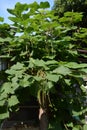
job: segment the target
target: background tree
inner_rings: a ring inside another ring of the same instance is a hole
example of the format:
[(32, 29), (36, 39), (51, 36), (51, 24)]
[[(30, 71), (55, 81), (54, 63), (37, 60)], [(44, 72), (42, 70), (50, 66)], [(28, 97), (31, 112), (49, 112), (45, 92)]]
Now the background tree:
[[(86, 31), (87, 25), (86, 23), (87, 19), (87, 1), (85, 0), (76, 0), (78, 1), (70, 0), (65, 1), (63, 0), (55, 0), (54, 3), (53, 9), (55, 10), (55, 15), (59, 15), (57, 16), (62, 17), (64, 16), (63, 20), (64, 22), (64, 18), (67, 23), (68, 21), (68, 16), (70, 20), (71, 17), (71, 19), (75, 17), (74, 14), (74, 12), (81, 13), (82, 13), (83, 17), (82, 15), (82, 19), (80, 19), (80, 21), (76, 23), (74, 22), (73, 24), (77, 26), (78, 26), (78, 36), (77, 36), (78, 38), (77, 43), (78, 47), (77, 47), (79, 54), (80, 52), (79, 60), (82, 60), (83, 62), (87, 62), (86, 58), (87, 50), (86, 52), (87, 48), (87, 44), (86, 41), (82, 40), (85, 39), (85, 35), (84, 35), (83, 36), (79, 34), (80, 31), (85, 33), (83, 34), (86, 34), (87, 29)], [(69, 15), (65, 15), (68, 14), (65, 12), (71, 12), (73, 13), (68, 13)], [(69, 35), (72, 35), (72, 32), (69, 32)], [(78, 19), (79, 16), (76, 15), (77, 19)], [(80, 28), (82, 27), (85, 29), (82, 29)], [(66, 20), (65, 18), (66, 16)], [(82, 31), (80, 30), (82, 30), (84, 31)]]
[(54, 4), (53, 9), (56, 10), (56, 15), (57, 13), (60, 17), (63, 16), (64, 12), (70, 11), (77, 12), (82, 12), (83, 14), (83, 19), (81, 23), (80, 21), (80, 26), (85, 27), (87, 27), (86, 20), (87, 22), (87, 0), (54, 0)]

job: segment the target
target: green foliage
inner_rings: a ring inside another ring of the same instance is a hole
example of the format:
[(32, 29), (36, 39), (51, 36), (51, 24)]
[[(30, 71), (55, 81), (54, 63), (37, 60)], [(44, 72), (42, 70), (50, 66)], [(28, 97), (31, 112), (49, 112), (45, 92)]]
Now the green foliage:
[(4, 18), (2, 17), (0, 17), (0, 22), (3, 22), (4, 20)]
[[(55, 16), (55, 11), (46, 9), (50, 7), (48, 2), (42, 2), (39, 4), (35, 2), (31, 4), (22, 4), (18, 2), (13, 9), (8, 9), (8, 11), (12, 16), (8, 18), (13, 21), (13, 25), (11, 26), (7, 24), (0, 24), (1, 31), (0, 32), (0, 44), (1, 48), (0, 53), (1, 57), (7, 60), (9, 59), (8, 69), (5, 70), (4, 74), (5, 79), (4, 83), (0, 87), (0, 119), (8, 118), (10, 111), (17, 110), (20, 104), (29, 100), (30, 96), (35, 96), (37, 99), (41, 107), (48, 109), (50, 114), (48, 114), (49, 118), (49, 130), (56, 129), (64, 130), (67, 129), (82, 129), (84, 124), (84, 115), (86, 111), (84, 103), (86, 97), (86, 90), (82, 89), (82, 84), (84, 84), (83, 78), (87, 72), (87, 67), (86, 63), (83, 63), (78, 59), (80, 55), (78, 52), (78, 48), (83, 48), (83, 43), (86, 44), (86, 32), (87, 32), (86, 28), (82, 28), (78, 29), (79, 28), (75, 24), (81, 21), (83, 14), (81, 13), (70, 12), (66, 12), (63, 17), (59, 18), (58, 16)], [(26, 93), (21, 93), (23, 89)], [(49, 102), (47, 107), (46, 102)], [(86, 46), (85, 44), (84, 50)], [(80, 43), (79, 41), (80, 38)], [(84, 128), (85, 130), (85, 125)]]
[(86, 130), (87, 129), (87, 125), (84, 125), (83, 130)]
[(82, 21), (82, 17), (83, 17), (82, 13), (72, 12), (65, 12), (64, 15), (64, 17), (60, 18), (60, 22), (65, 23), (69, 22), (71, 24), (69, 25), (77, 23), (81, 21)]
[[(81, 21), (77, 24), (82, 27), (87, 27), (86, 22), (87, 18), (86, 20), (87, 16), (87, 9), (86, 11), (87, 5), (87, 0), (54, 0), (54, 3), (53, 10), (55, 10), (55, 15), (59, 15), (61, 18), (64, 14), (64, 13), (69, 11), (70, 12), (77, 12), (81, 13), (79, 12), (83, 13), (83, 17), (82, 21)], [(77, 17), (78, 19), (78, 16)]]

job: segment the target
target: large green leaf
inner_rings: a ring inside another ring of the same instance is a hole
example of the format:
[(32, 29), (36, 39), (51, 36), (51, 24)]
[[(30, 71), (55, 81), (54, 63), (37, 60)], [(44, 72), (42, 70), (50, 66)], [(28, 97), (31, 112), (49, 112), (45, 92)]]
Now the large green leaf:
[(49, 65), (58, 64), (58, 62), (54, 60), (49, 60), (44, 64)]
[(61, 75), (54, 74), (46, 73), (46, 79), (49, 81), (57, 82), (59, 80), (60, 76)]
[(5, 100), (0, 100), (0, 106), (4, 106), (5, 104)]
[(87, 130), (87, 125), (86, 123), (83, 127), (83, 130)]
[(15, 11), (12, 9), (7, 9), (7, 10), (10, 14), (15, 15)]
[(49, 80), (47, 83), (47, 88), (48, 86), (47, 90), (48, 90), (54, 87), (54, 83), (53, 85), (52, 80)]
[(43, 60), (35, 59), (31, 58), (29, 62), (30, 62), (29, 67), (32, 67), (30, 68), (37, 66), (35, 67), (40, 67), (46, 69), (46, 70), (49, 69), (46, 65), (46, 62)]
[(64, 66), (61, 66), (59, 67), (52, 71), (54, 72), (52, 73), (56, 73), (60, 75), (65, 75), (63, 76), (68, 75), (71, 73), (71, 70), (68, 68)]
[(17, 21), (21, 20), (20, 19), (16, 17), (8, 17), (10, 20), (17, 23)]
[(5, 112), (7, 113), (0, 113), (0, 120), (4, 119), (9, 117), (9, 112)]
[(11, 107), (17, 105), (19, 102), (16, 96), (17, 95), (13, 95), (8, 99), (8, 103), (9, 107)]
[(85, 68), (87, 68), (87, 64), (85, 63), (77, 64), (79, 63), (73, 62), (67, 62), (69, 63), (65, 64), (66, 67), (74, 69)]
[(0, 37), (0, 42), (10, 42), (12, 39), (8, 37), (3, 39), (3, 38)]
[(4, 100), (7, 100), (8, 96), (6, 92), (0, 92), (0, 100), (2, 103), (6, 101)]
[(6, 73), (12, 75), (14, 75), (21, 78), (22, 76), (22, 75), (26, 69), (25, 70), (24, 64), (17, 62), (17, 64), (13, 65), (10, 69), (6, 70)]
[(87, 73), (87, 68), (82, 68), (81, 71), (85, 73)]
[(41, 81), (45, 79), (40, 76), (33, 76), (33, 78), (37, 81)]
[(19, 80), (19, 84), (20, 86), (25, 88), (26, 87), (30, 86), (30, 85), (32, 82), (32, 80), (28, 80), (32, 78), (33, 77), (29, 75), (25, 75), (24, 78), (23, 78)]
[(15, 9), (20, 12), (17, 13), (21, 12), (19, 13), (22, 13), (24, 11), (28, 10), (28, 4), (23, 4), (19, 2), (17, 2), (15, 6)]
[(11, 86), (11, 82), (5, 82), (2, 86), (1, 91), (2, 93), (7, 94), (12, 93), (13, 92)]
[(71, 130), (77, 130), (79, 129), (75, 127)]
[(44, 8), (42, 9), (46, 8), (49, 8), (50, 6), (49, 2), (40, 2), (40, 8)]
[(12, 81), (11, 87), (13, 91), (13, 95), (14, 94), (16, 89), (18, 89), (20, 85), (19, 85), (18, 81), (19, 83), (19, 79), (17, 78), (20, 78), (16, 76), (14, 77), (13, 77), (11, 81)]
[[(29, 8), (36, 10), (39, 8), (39, 5), (36, 1), (28, 5)], [(31, 10), (30, 9), (30, 11), (31, 11)]]
[(45, 66), (45, 62), (42, 60), (36, 59), (38, 60), (34, 60), (33, 62), (36, 66), (40, 67), (44, 67)]
[(19, 70), (24, 68), (24, 64), (23, 64), (19, 62), (16, 62), (18, 63), (14, 65), (10, 68), (14, 70)]
[(17, 2), (14, 9), (7, 9), (8, 12), (13, 15), (17, 16), (21, 16), (21, 13), (24, 11), (28, 10), (28, 4), (22, 4), (19, 2)]

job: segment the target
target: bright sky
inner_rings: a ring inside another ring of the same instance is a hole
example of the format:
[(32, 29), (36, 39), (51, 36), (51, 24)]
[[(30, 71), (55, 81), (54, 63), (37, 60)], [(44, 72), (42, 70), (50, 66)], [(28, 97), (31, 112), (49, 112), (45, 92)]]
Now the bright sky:
[[(9, 22), (10, 23), (9, 19), (8, 21), (8, 16), (9, 16), (11, 15), (7, 12), (7, 8), (11, 8), (10, 9), (14, 8), (15, 4), (18, 2), (25, 3), (29, 3), (27, 4), (34, 2), (35, 0), (1, 0), (0, 3), (0, 16), (3, 17), (4, 17), (4, 22)], [(43, 1), (48, 1), (49, 2), (51, 7), (53, 6), (53, 1), (55, 0), (37, 0), (35, 1), (39, 3), (42, 1), (45, 2)]]

